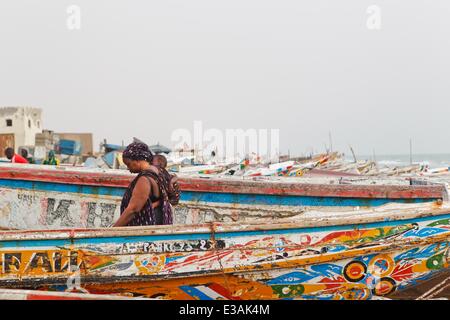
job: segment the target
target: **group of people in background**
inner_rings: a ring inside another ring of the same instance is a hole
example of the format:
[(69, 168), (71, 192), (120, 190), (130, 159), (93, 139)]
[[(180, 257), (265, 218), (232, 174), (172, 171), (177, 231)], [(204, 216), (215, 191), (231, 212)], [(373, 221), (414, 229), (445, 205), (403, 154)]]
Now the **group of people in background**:
[(26, 164), (30, 162), (22, 155), (16, 154), (13, 148), (6, 148), (4, 152), (7, 159), (11, 161), (11, 163), (21, 163)]
[[(33, 164), (35, 163), (34, 159), (30, 156), (29, 155), (27, 150), (26, 149), (22, 149), (21, 151), (21, 155), (15, 153), (14, 149), (10, 147), (7, 147), (4, 152), (7, 159), (11, 161), (11, 163), (28, 164)], [(56, 157), (54, 151), (50, 150), (52, 151), (49, 151), (47, 159), (45, 159), (42, 163), (42, 164), (47, 165), (59, 165), (59, 161)]]

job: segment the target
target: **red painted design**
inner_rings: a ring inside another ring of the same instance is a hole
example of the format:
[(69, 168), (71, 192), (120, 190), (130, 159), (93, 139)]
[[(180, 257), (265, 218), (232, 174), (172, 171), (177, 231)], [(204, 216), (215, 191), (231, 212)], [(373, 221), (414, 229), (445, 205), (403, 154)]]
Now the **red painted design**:
[(343, 283), (346, 283), (346, 281), (343, 277), (337, 276), (339, 277), (331, 278), (324, 278), (319, 281), (319, 283), (324, 284), (325, 284), (327, 289), (337, 289), (341, 287)]
[(33, 294), (28, 294), (26, 300), (87, 300), (80, 297), (76, 297), (58, 296), (45, 295)]
[(403, 281), (411, 278), (414, 276), (413, 265), (415, 264), (409, 263), (405, 264), (401, 264), (396, 266), (393, 271), (390, 277), (396, 281)]
[(212, 290), (216, 292), (226, 298), (230, 300), (242, 300), (241, 298), (232, 296), (230, 292), (227, 289), (216, 283), (214, 283), (208, 286), (211, 290)]
[(38, 219), (38, 220), (41, 225), (45, 225), (48, 223), (46, 223), (48, 207), (48, 200), (47, 198), (43, 198), (42, 200), (41, 198), (41, 213)]

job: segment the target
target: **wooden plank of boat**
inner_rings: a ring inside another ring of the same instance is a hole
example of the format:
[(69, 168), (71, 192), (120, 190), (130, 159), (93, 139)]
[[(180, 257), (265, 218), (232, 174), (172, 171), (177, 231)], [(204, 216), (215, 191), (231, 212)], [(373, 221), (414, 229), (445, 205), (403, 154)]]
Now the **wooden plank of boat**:
[(379, 296), (387, 296), (406, 287), (414, 282), (422, 281), (449, 267), (450, 207), (446, 204), (427, 204), (416, 205), (391, 205), (385, 208), (375, 208), (357, 212), (339, 212), (333, 213), (309, 212), (301, 219), (287, 219), (273, 223), (216, 223), (186, 226), (162, 226), (83, 230), (15, 231), (0, 231), (0, 257), (3, 261), (0, 274), (0, 286), (11, 288), (37, 288), (41, 290), (55, 290), (68, 287), (68, 278), (79, 277), (79, 285), (91, 294), (128, 294), (150, 298), (179, 299), (369, 299)]
[[(180, 183), (182, 189), (181, 202), (175, 211), (175, 224), (200, 223), (214, 221), (244, 221), (255, 218), (274, 218), (294, 216), (304, 213), (305, 208), (318, 207), (328, 208), (343, 207), (358, 207), (377, 206), (392, 202), (407, 203), (417, 203), (446, 198), (446, 188), (440, 185), (371, 185), (355, 184), (337, 185), (306, 183), (287, 182), (266, 180), (258, 181), (231, 179), (217, 179), (181, 178)], [(126, 173), (112, 171), (102, 172), (77, 169), (66, 170), (55, 167), (50, 169), (46, 166), (26, 166), (2, 165), (0, 171), (0, 226), (23, 229), (34, 228), (106, 227), (119, 217), (120, 201), (126, 186), (134, 176)]]
[(390, 297), (396, 300), (426, 300), (435, 299), (450, 298), (450, 270), (444, 270), (441, 272), (439, 272), (424, 283), (414, 284), (400, 292), (397, 292), (391, 295)]
[(138, 298), (115, 295), (103, 295), (95, 294), (77, 293), (67, 292), (30, 290), (12, 289), (6, 289), (0, 288), (0, 300), (150, 300), (145, 298)]

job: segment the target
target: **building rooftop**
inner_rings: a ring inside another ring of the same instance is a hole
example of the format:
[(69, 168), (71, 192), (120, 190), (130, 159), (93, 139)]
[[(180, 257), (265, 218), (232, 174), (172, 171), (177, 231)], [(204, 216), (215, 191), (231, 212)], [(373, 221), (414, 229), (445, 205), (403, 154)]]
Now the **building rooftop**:
[(28, 115), (33, 114), (33, 116), (41, 116), (42, 112), (42, 108), (23, 106), (8, 106), (4, 107), (0, 107), (0, 116), (3, 116), (15, 114), (18, 112), (22, 112), (23, 114), (24, 115)]

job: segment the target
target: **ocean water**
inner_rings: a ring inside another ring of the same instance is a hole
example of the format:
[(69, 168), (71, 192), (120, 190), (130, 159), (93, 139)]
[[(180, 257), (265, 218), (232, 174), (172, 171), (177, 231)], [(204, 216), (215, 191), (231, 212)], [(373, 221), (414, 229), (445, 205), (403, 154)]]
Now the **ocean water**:
[[(373, 155), (356, 155), (357, 160), (375, 160), (378, 165), (383, 166), (389, 166), (389, 167), (410, 165), (410, 154), (386, 155), (379, 155), (375, 154), (375, 159)], [(448, 154), (412, 154), (412, 160), (413, 164), (427, 164), (431, 168), (450, 167), (450, 153)], [(351, 156), (346, 154), (344, 159), (350, 160), (354, 160)]]

